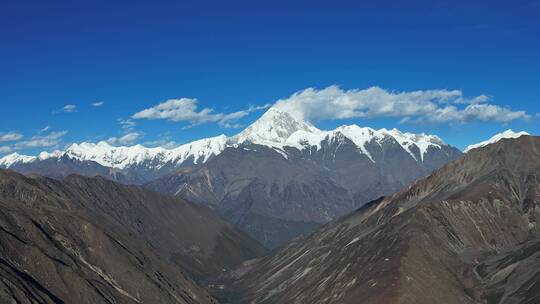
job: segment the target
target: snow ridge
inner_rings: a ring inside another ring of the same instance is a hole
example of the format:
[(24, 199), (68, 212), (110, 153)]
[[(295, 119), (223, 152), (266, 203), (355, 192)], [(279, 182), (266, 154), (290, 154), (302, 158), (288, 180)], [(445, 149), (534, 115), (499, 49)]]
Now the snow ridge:
[(476, 144), (469, 145), (464, 151), (466, 153), (471, 150), (477, 148), (483, 147), (487, 145), (495, 143), (499, 141), (504, 138), (518, 138), (524, 135), (531, 135), (525, 131), (517, 132), (512, 131), (514, 130), (508, 129), (491, 137), (490, 139), (480, 142)]

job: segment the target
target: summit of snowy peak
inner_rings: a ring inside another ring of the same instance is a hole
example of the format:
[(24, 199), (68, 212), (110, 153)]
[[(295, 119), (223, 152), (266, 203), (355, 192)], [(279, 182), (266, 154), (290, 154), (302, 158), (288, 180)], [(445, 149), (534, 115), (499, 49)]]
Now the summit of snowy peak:
[(516, 132), (510, 129), (509, 129), (499, 133), (498, 133), (493, 136), (487, 140), (474, 144), (468, 146), (464, 151), (466, 153), (471, 150), (477, 148), (483, 147), (487, 145), (495, 143), (505, 138), (518, 138), (524, 135), (530, 135), (530, 134), (524, 131), (518, 132)]
[(368, 127), (361, 127), (355, 124), (351, 125), (343, 125), (335, 129), (334, 128), (334, 132), (338, 132), (344, 135), (358, 145), (359, 144), (364, 144), (372, 139), (376, 134), (376, 130)]
[[(424, 156), (427, 152), (430, 147), (441, 148), (441, 146), (446, 145), (439, 137), (435, 135), (431, 135), (423, 133), (418, 134), (407, 132), (402, 132), (395, 128), (388, 130), (384, 128), (378, 131), (381, 135), (385, 135), (393, 137), (410, 155), (418, 161), (423, 161)], [(413, 150), (415, 146), (419, 149), (420, 159), (418, 159)]]
[(272, 107), (257, 120), (233, 138), (239, 143), (242, 143), (248, 141), (256, 144), (271, 145), (283, 145), (292, 134), (298, 131), (303, 131), (311, 133), (321, 132), (312, 125), (304, 121), (297, 119), (287, 112)]
[(182, 145), (170, 150), (170, 160), (176, 162), (182, 162), (191, 157), (195, 163), (206, 162), (211, 156), (215, 156), (219, 154), (227, 147), (228, 143), (228, 137), (222, 134), (221, 135), (213, 137), (198, 140)]
[(367, 127), (360, 127), (355, 124), (350, 125), (343, 125), (333, 130), (333, 134), (341, 134), (350, 140), (367, 156), (372, 160), (373, 160), (370, 154), (366, 148), (365, 145), (369, 142), (376, 136), (376, 132), (374, 129)]
[(34, 156), (23, 155), (16, 152), (15, 152), (0, 158), (0, 166), (3, 167), (8, 168), (14, 165), (14, 164), (23, 163), (27, 163), (32, 162), (36, 160), (36, 157)]
[(431, 135), (423, 133), (419, 133), (419, 134), (407, 132), (402, 132), (394, 127), (392, 130), (388, 130), (384, 129), (379, 130), (381, 133), (388, 134), (395, 138), (399, 142), (405, 144), (415, 144), (419, 147), (425, 145), (435, 145), (440, 146), (445, 144), (439, 137), (435, 135)]

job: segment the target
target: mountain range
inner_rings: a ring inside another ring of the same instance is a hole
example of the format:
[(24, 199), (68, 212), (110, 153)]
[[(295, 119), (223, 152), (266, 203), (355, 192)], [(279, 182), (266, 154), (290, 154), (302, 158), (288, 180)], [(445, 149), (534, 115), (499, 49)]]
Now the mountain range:
[[(361, 303), (539, 303), (540, 231), (540, 138), (508, 131), (472, 147), (464, 154), (433, 136), (347, 126), (331, 131), (322, 131), (281, 111), (269, 110), (263, 117), (238, 135), (226, 139), (221, 151), (214, 153), (196, 153), (147, 181), (145, 175), (150, 166), (143, 160), (135, 174), (126, 163), (143, 159), (139, 154), (126, 152), (142, 147), (113, 147), (102, 143), (73, 145), (65, 151), (31, 157), (21, 156), (8, 166), (26, 174), (0, 168), (0, 302), (13, 303), (261, 303)], [(75, 155), (76, 147), (97, 147), (95, 152)], [(36, 175), (37, 169), (47, 169), (53, 178)], [(271, 248), (283, 247), (269, 252), (252, 236)], [(138, 176), (140, 185), (125, 185), (134, 182), (129, 177)], [(99, 155), (104, 155), (108, 163), (98, 164)], [(1, 160), (6, 164), (18, 155), (11, 155)], [(72, 175), (72, 170), (96, 177)], [(206, 138), (207, 147), (217, 147)]]
[[(370, 160), (375, 161), (367, 146), (374, 141), (380, 144), (386, 138), (392, 138), (418, 163), (430, 162), (429, 156), (424, 159), (431, 149), (439, 149), (447, 145), (435, 135), (403, 133), (396, 129), (391, 130), (381, 129), (361, 128), (356, 125), (342, 126), (330, 131), (323, 131), (304, 121), (294, 118), (291, 114), (271, 107), (262, 117), (237, 135), (229, 137), (223, 135), (199, 140), (170, 149), (160, 147), (148, 148), (141, 145), (127, 146), (113, 146), (104, 141), (96, 143), (85, 142), (72, 144), (62, 151), (42, 152), (36, 156), (22, 155), (15, 152), (0, 158), (0, 166), (4, 168), (40, 171), (47, 173), (45, 162), (50, 161), (61, 162), (67, 159), (84, 164), (88, 167), (93, 164), (110, 170), (110, 178), (121, 179), (118, 174), (125, 175), (124, 181), (132, 183), (142, 183), (154, 180), (157, 177), (184, 167), (191, 167), (205, 163), (228, 148), (238, 148), (245, 145), (254, 144), (267, 147), (287, 158), (287, 149), (294, 149), (301, 151), (315, 149), (320, 150), (323, 141), (337, 141), (343, 137), (353, 142), (359, 152)], [(81, 168), (75, 168), (75, 164), (68, 164), (66, 170), (58, 170), (49, 175), (70, 175), (69, 171), (85, 170)], [(87, 171), (87, 175), (103, 175)]]
[(193, 142), (172, 149), (148, 148), (138, 145), (127, 147), (114, 147), (105, 142), (73, 144), (63, 151), (44, 152), (36, 156), (27, 156), (14, 153), (0, 159), (0, 166), (26, 174), (39, 174), (55, 178), (62, 178), (71, 174), (90, 176), (100, 175), (124, 183), (142, 184), (151, 189), (212, 207), (226, 219), (269, 248), (280, 247), (297, 235), (311, 231), (320, 225), (347, 213), (380, 196), (393, 193), (413, 181), (425, 176), (435, 169), (460, 156), (461, 152), (434, 135), (403, 133), (398, 130), (374, 129), (354, 125), (342, 126), (330, 131), (324, 131), (273, 106), (257, 120), (237, 135), (229, 137), (222, 135)]

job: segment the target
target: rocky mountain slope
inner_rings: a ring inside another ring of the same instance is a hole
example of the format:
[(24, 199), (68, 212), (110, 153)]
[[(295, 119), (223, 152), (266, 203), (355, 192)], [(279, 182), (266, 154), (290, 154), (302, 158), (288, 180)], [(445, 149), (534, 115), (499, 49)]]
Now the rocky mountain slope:
[(228, 283), (239, 291), (244, 303), (371, 303), (538, 303), (540, 299), (540, 245), (540, 137), (522, 136), (516, 139), (504, 139), (494, 144), (472, 150), (459, 159), (435, 171), (429, 176), (393, 195), (375, 200), (355, 212), (325, 226), (312, 235), (296, 240), (285, 248), (264, 259), (247, 263), (232, 274), (234, 283)]
[(223, 221), (207, 208), (157, 194), (136, 186), (123, 186), (103, 178), (89, 178), (77, 176), (70, 176), (61, 181), (42, 177), (29, 178), (10, 171), (0, 169), (0, 303), (217, 303), (214, 299), (189, 277), (199, 278), (220, 272), (248, 258), (257, 256), (266, 252), (259, 244)]

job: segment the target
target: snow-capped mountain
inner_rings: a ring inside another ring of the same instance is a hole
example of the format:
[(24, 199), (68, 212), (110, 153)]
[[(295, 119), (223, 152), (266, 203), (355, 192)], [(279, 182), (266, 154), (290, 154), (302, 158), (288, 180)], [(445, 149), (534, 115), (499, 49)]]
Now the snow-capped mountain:
[(275, 147), (282, 147), (287, 145), (287, 141), (295, 132), (306, 132), (312, 134), (318, 134), (322, 132), (312, 125), (306, 122), (298, 120), (288, 113), (271, 107), (267, 112), (263, 114), (260, 118), (240, 133), (232, 138), (233, 142), (238, 144), (246, 142)]
[(301, 121), (285, 112), (271, 108), (262, 117), (237, 135), (229, 138), (225, 149), (202, 164), (168, 174), (146, 185), (157, 191), (182, 197), (195, 202), (212, 206), (227, 219), (270, 248), (279, 247), (300, 233), (311, 231), (314, 227), (347, 213), (378, 197), (395, 192), (411, 182), (428, 174), (433, 170), (460, 156), (462, 152), (446, 144), (435, 135), (403, 133), (398, 130), (374, 129), (355, 125), (343, 126), (327, 131), (321, 130), (307, 122)]
[(495, 143), (505, 138), (518, 138), (524, 135), (531, 135), (525, 131), (517, 132), (512, 131), (514, 130), (508, 129), (491, 137), (490, 139), (480, 142), (476, 144), (469, 145), (464, 151), (464, 153), (466, 153), (471, 150), (477, 148), (483, 147), (487, 145)]
[(22, 155), (18, 153), (13, 153), (0, 158), (0, 167), (8, 168), (14, 165), (15, 164), (19, 164), (30, 163), (35, 161), (37, 157), (33, 156)]
[(172, 149), (145, 147), (141, 145), (115, 147), (105, 142), (73, 144), (63, 151), (43, 152), (36, 156), (12, 154), (0, 159), (0, 166), (27, 174), (35, 173), (55, 178), (62, 178), (71, 174), (91, 176), (100, 175), (125, 183), (143, 184), (157, 191), (178, 196), (213, 207), (227, 219), (267, 246), (272, 248), (283, 244), (300, 233), (310, 231), (319, 225), (351, 211), (380, 196), (392, 193), (461, 155), (460, 151), (433, 135), (405, 133), (398, 130), (376, 129), (354, 125), (341, 126), (333, 130), (322, 130), (279, 109), (271, 108), (241, 133), (230, 137), (224, 135), (198, 140)]
[(358, 148), (358, 152), (366, 155), (369, 159), (374, 160), (366, 149), (366, 145), (373, 141), (380, 143), (386, 138), (390, 137), (394, 139), (418, 162), (422, 162), (425, 154), (429, 147), (440, 148), (444, 143), (441, 139), (433, 135), (403, 133), (396, 129), (390, 130), (383, 129), (377, 130), (366, 127), (362, 128), (356, 125), (342, 126), (330, 131), (322, 131), (307, 122), (298, 120), (289, 114), (275, 108), (269, 108), (260, 118), (237, 135), (230, 137), (223, 135), (199, 140), (171, 149), (166, 149), (161, 147), (151, 148), (140, 145), (129, 146), (113, 146), (103, 141), (96, 143), (85, 142), (69, 146), (65, 151), (43, 152), (36, 156), (31, 156), (14, 153), (0, 159), (0, 166), (6, 168), (51, 159), (58, 159), (65, 157), (80, 161), (93, 161), (104, 167), (125, 170), (134, 167), (152, 170), (160, 170), (165, 167), (178, 168), (184, 165), (200, 164), (219, 154), (227, 147), (235, 147), (248, 143), (271, 147), (287, 158), (284, 148), (289, 147), (301, 150), (315, 146), (320, 149), (323, 140), (331, 140), (342, 135), (352, 141)]

